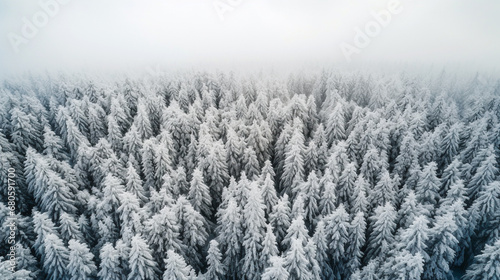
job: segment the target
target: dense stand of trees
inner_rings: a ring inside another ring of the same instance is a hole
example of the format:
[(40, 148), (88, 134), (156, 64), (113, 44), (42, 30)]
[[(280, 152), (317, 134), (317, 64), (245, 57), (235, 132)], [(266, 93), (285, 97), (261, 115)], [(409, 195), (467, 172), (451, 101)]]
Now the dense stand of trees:
[[(232, 74), (189, 73), (143, 80), (111, 82), (65, 77), (43, 77), (4, 81), (0, 90), (0, 181), (7, 186), (7, 169), (15, 168), (16, 181), (17, 265), (15, 274), (8, 269), (8, 230), (0, 231), (0, 275), (6, 279), (168, 279), (444, 279), (463, 274), (465, 279), (500, 279), (500, 83), (476, 77), (466, 81), (451, 78), (444, 73), (434, 78), (411, 78), (404, 74), (394, 76), (327, 71), (314, 75), (301, 74), (282, 79), (262, 76), (239, 78)], [(0, 224), (6, 229), (9, 216), (7, 187), (0, 189)]]

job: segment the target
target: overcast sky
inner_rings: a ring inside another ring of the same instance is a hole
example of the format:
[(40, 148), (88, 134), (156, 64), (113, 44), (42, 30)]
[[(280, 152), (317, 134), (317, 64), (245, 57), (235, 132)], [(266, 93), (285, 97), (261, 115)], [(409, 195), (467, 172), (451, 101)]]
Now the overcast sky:
[[(132, 68), (141, 69), (145, 67), (159, 65), (172, 68), (227, 67), (319, 65), (374, 63), (381, 61), (388, 63), (462, 64), (472, 67), (495, 67), (500, 64), (500, 1), (440, 0), (399, 0), (401, 11), (392, 15), (390, 22), (371, 38), (369, 44), (350, 56), (350, 63), (339, 47), (343, 43), (354, 46), (355, 28), (363, 30), (374, 18), (372, 14), (386, 9), (390, 0), (352, 0), (338, 1), (316, 0), (305, 1), (293, 0), (109, 0), (67, 0), (67, 4), (59, 4), (59, 8), (44, 26), (29, 35), (33, 38), (26, 38), (21, 30), (35, 21), (33, 17), (37, 15), (43, 20), (44, 11), (40, 3), (50, 0), (0, 0), (0, 74), (29, 70), (75, 70), (100, 68), (105, 70)], [(215, 9), (214, 3), (222, 7), (232, 4), (231, 10), (225, 11)]]

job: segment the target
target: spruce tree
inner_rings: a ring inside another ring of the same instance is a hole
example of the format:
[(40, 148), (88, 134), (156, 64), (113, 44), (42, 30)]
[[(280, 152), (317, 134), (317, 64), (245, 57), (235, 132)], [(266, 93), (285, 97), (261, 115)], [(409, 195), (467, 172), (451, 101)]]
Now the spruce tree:
[(279, 256), (273, 256), (270, 261), (272, 264), (271, 266), (267, 267), (261, 278), (263, 280), (286, 280), (290, 279), (290, 274), (286, 268), (285, 267), (285, 260), (283, 257)]
[(88, 245), (77, 240), (73, 239), (69, 241), (69, 262), (67, 268), (69, 275), (71, 275), (71, 280), (84, 279), (94, 279), (97, 268), (93, 260), (94, 256), (89, 250)]
[(370, 222), (369, 227), (369, 233), (370, 233), (368, 241), (367, 255), (366, 256), (368, 260), (372, 260), (378, 257), (383, 258), (389, 251), (394, 244), (395, 239), (394, 236), (394, 232), (396, 228), (396, 212), (393, 206), (389, 203), (382, 206), (378, 206), (374, 211), (374, 214), (369, 218)]
[(64, 245), (62, 241), (59, 237), (54, 234), (49, 234), (44, 237), (43, 241), (44, 245), (44, 252), (43, 263), (42, 267), (44, 272), (47, 276), (46, 280), (47, 279), (53, 280), (64, 279), (70, 275), (67, 269), (68, 264), (70, 255), (68, 249)]
[[(165, 270), (163, 274), (163, 279), (166, 280), (173, 279), (184, 280), (188, 280), (195, 279), (196, 276), (194, 270), (190, 266), (186, 264), (185, 260), (179, 255), (170, 249), (167, 253), (167, 257), (165, 261)], [(153, 279), (152, 277), (147, 279)]]
[(120, 258), (118, 251), (115, 249), (111, 243), (106, 243), (100, 250), (100, 263), (99, 270), (97, 275), (100, 279), (119, 280), (123, 279), (123, 272), (120, 266), (120, 262), (119, 258)]
[(243, 209), (243, 214), (245, 230), (243, 238), (243, 246), (244, 254), (242, 272), (245, 277), (249, 279), (259, 279), (264, 268), (260, 258), (262, 251), (263, 242), (265, 237), (265, 230), (266, 226), (265, 221), (264, 206), (259, 188), (253, 187), (250, 191), (248, 199)]
[(500, 266), (500, 239), (497, 239), (493, 245), (486, 245), (483, 251), (476, 257), (474, 263), (466, 270), (465, 278), (473, 280), (486, 279), (500, 279), (500, 270), (498, 269)]
[(215, 240), (211, 240), (210, 243), (207, 256), (207, 264), (208, 266), (206, 274), (205, 272), (205, 276), (209, 279), (215, 279), (213, 280), (223, 279), (223, 278), (225, 271), (225, 267), (223, 263), (222, 262), (222, 255), (219, 249), (219, 243)]
[(128, 280), (137, 279), (158, 279), (157, 275), (158, 271), (157, 264), (152, 257), (152, 253), (148, 245), (144, 239), (139, 235), (135, 235), (131, 241), (131, 248), (128, 256), (128, 260), (130, 268), (130, 272), (127, 278)]

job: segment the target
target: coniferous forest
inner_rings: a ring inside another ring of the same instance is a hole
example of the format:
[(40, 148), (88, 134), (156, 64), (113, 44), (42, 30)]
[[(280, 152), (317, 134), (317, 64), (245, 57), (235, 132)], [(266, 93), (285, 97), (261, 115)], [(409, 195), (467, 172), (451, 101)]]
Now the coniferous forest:
[(93, 79), (82, 76), (33, 76), (3, 81), (0, 90), (0, 224), (0, 279), (102, 279), (111, 280), (162, 279), (351, 279), (355, 280), (398, 279), (447, 279), (500, 280), (500, 81), (478, 75), (463, 77), (444, 72), (436, 75), (385, 74), (326, 70), (318, 73), (297, 73), (284, 77), (260, 74), (239, 75), (229, 72), (196, 72), (169, 74), (146, 78)]

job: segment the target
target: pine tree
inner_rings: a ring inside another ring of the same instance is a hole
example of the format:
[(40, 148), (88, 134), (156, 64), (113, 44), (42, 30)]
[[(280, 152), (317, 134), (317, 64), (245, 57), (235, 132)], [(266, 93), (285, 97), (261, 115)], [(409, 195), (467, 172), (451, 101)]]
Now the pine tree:
[(121, 280), (124, 274), (121, 267), (120, 268), (119, 252), (114, 248), (112, 244), (107, 243), (100, 249), (100, 266), (99, 271), (97, 275), (100, 279)]
[(266, 226), (265, 221), (264, 206), (259, 188), (253, 187), (250, 191), (248, 199), (243, 209), (243, 221), (245, 228), (245, 232), (243, 238), (243, 244), (244, 254), (242, 272), (245, 277), (249, 279), (259, 279), (264, 268), (262, 263), (259, 258), (262, 253), (262, 243), (265, 237), (265, 230)]
[(71, 280), (84, 279), (94, 279), (97, 268), (93, 260), (94, 256), (89, 250), (87, 245), (78, 241), (73, 239), (69, 241), (69, 262), (67, 268), (69, 275), (71, 275)]
[(268, 159), (270, 155), (269, 154), (270, 135), (271, 133), (266, 121), (261, 121), (260, 125), (254, 120), (253, 123), (250, 127), (248, 136), (246, 140), (247, 145), (255, 151), (258, 165), (264, 164), (264, 161)]
[(378, 257), (383, 258), (389, 251), (393, 245), (395, 240), (394, 236), (394, 232), (396, 228), (396, 212), (393, 206), (389, 203), (382, 206), (378, 206), (374, 211), (374, 214), (369, 218), (370, 222), (369, 231), (370, 233), (368, 241), (367, 256), (366, 254), (367, 259), (372, 260)]
[(276, 205), (274, 206), (270, 215), (269, 216), (270, 223), (274, 229), (276, 237), (278, 244), (282, 244), (282, 242), (286, 235), (286, 233), (291, 223), (291, 212), (290, 203), (286, 194), (284, 194), (278, 201)]
[(441, 179), (442, 186), (440, 190), (440, 196), (444, 196), (449, 189), (451, 185), (457, 183), (457, 182), (462, 176), (461, 175), (460, 169), (462, 164), (458, 158), (455, 158), (444, 170)]
[(107, 139), (110, 144), (115, 151), (121, 151), (123, 146), (123, 136), (122, 129), (119, 125), (115, 117), (111, 114), (107, 116)]
[(226, 157), (228, 161), (228, 169), (229, 175), (238, 178), (242, 169), (243, 169), (241, 159), (243, 158), (243, 154), (245, 143), (237, 134), (231, 126), (229, 126), (226, 137), (228, 137), (225, 144), (225, 148), (227, 153)]
[(66, 160), (67, 156), (65, 152), (65, 148), (64, 146), (61, 138), (53, 132), (49, 126), (45, 126), (44, 129), (43, 140), (44, 138), (43, 146), (44, 150), (44, 154), (50, 156), (59, 160)]
[(223, 187), (227, 185), (229, 178), (227, 162), (226, 155), (227, 153), (221, 141), (217, 141), (211, 145), (211, 149), (206, 157), (200, 160), (200, 166), (203, 173), (203, 177), (210, 189), (212, 194), (212, 203), (213, 207), (218, 206), (221, 202), (221, 196)]
[(304, 150), (304, 138), (301, 130), (295, 129), (291, 138), (286, 147), (286, 149), (283, 170), (283, 174), (281, 180), (281, 187), (287, 194), (293, 198), (297, 195), (300, 190), (300, 186), (304, 179), (304, 162), (303, 158)]
[[(196, 276), (193, 269), (188, 265), (186, 263), (184, 259), (179, 255), (170, 249), (167, 253), (167, 258), (165, 261), (165, 270), (163, 274), (163, 279), (166, 280), (174, 279), (183, 280), (188, 280), (195, 279)], [(153, 279), (152, 277), (147, 279)]]
[[(429, 222), (426, 216), (422, 215), (416, 217), (411, 225), (407, 228), (403, 230), (398, 238), (398, 243), (397, 247), (407, 251), (414, 255), (418, 253), (422, 256), (424, 260), (427, 260), (429, 257), (426, 252), (427, 246), (428, 241), (430, 237), (430, 231), (428, 225)], [(396, 250), (401, 251), (401, 249)]]
[(34, 196), (37, 203), (40, 207), (42, 211), (48, 212), (51, 217), (58, 219), (62, 212), (73, 213), (76, 211), (75, 202), (73, 198), (72, 189), (68, 186), (70, 186), (58, 173), (51, 169), (48, 161), (43, 157), (30, 148), (27, 152), (25, 167), (25, 171), (28, 182), (28, 189)]
[(433, 161), (425, 166), (421, 172), (420, 171), (418, 182), (416, 188), (416, 194), (419, 202), (430, 211), (432, 212), (440, 199), (439, 191), (440, 187), (440, 182), (436, 174), (437, 170), (437, 165)]
[(70, 117), (66, 121), (66, 132), (67, 130), (66, 144), (69, 146), (71, 157), (74, 161), (77, 157), (77, 155), (78, 149), (82, 146), (90, 146), (90, 144), (88, 140), (84, 134), (83, 135)]
[(154, 177), (157, 189), (163, 185), (165, 181), (164, 180), (164, 176), (170, 174), (172, 170), (173, 165), (172, 164), (171, 155), (170, 157), (169, 149), (166, 145), (162, 144), (158, 144), (156, 147), (155, 155), (153, 159), (155, 170)]
[(201, 266), (201, 258), (200, 253), (208, 238), (207, 228), (205, 224), (205, 220), (201, 214), (193, 208), (193, 207), (184, 196), (180, 196), (177, 201), (173, 210), (176, 215), (179, 222), (180, 234), (183, 242), (187, 247), (185, 250), (185, 255), (191, 265), (197, 269)]
[(150, 138), (153, 134), (152, 128), (148, 114), (148, 113), (145, 102), (141, 99), (138, 104), (137, 109), (137, 113), (135, 116), (133, 124), (137, 129), (139, 136), (142, 140)]
[(322, 279), (329, 279), (332, 277), (333, 273), (329, 263), (328, 248), (327, 236), (325, 227), (325, 223), (322, 218), (317, 224), (314, 234), (312, 239), (316, 245), (316, 259), (320, 267)]
[(257, 156), (255, 152), (255, 150), (250, 147), (249, 147), (244, 150), (242, 163), (245, 172), (248, 177), (248, 178), (252, 179), (258, 176), (260, 168)]
[(468, 195), (471, 200), (474, 200), (477, 196), (483, 189), (487, 185), (495, 180), (495, 179), (499, 173), (497, 166), (496, 168), (496, 163), (495, 154), (493, 153), (488, 156), (485, 160), (481, 162), (480, 166), (470, 181), (468, 185)]
[(365, 280), (377, 280), (381, 279), (379, 277), (380, 270), (379, 272), (378, 265), (379, 265), (377, 260), (372, 260), (368, 262), (366, 266), (364, 266), (360, 274), (359, 278)]
[(262, 184), (262, 193), (263, 201), (266, 206), (265, 211), (266, 217), (269, 217), (270, 213), (277, 203), (278, 199), (274, 185), (274, 183), (271, 177), (271, 174), (268, 173), (265, 178)]
[(451, 126), (448, 132), (441, 142), (441, 167), (444, 167), (450, 164), (455, 156), (458, 154), (461, 139), (460, 139), (462, 127), (462, 123), (458, 123)]
[[(22, 272), (20, 271), (28, 272), (29, 276), (25, 276), (28, 280), (31, 276), (34, 280), (40, 273), (40, 269), (39, 269), (37, 260), (32, 254), (30, 249), (23, 246), (23, 244), (18, 244), (16, 247), (16, 268), (17, 272)], [(22, 279), (21, 275), (17, 276)]]
[(151, 248), (155, 253), (155, 258), (157, 255), (157, 262), (162, 261), (166, 256), (166, 252), (169, 250), (173, 250), (182, 251), (184, 247), (180, 239), (180, 230), (177, 219), (171, 207), (166, 206), (160, 210), (160, 211), (144, 222), (144, 228), (143, 233), (145, 238), (150, 242)]
[(285, 260), (283, 257), (277, 256), (272, 256), (270, 262), (273, 264), (267, 268), (263, 274), (261, 279), (264, 280), (286, 280), (290, 279), (290, 275), (286, 268), (285, 267)]
[(317, 158), (316, 160), (317, 164), (317, 168), (322, 172), (324, 172), (325, 166), (327, 162), (328, 156), (328, 148), (327, 137), (322, 123), (320, 123), (317, 127), (313, 138), (317, 151), (316, 150)]
[(10, 111), (11, 121), (10, 120), (11, 128), (11, 140), (15, 145), (17, 152), (23, 154), (29, 146), (32, 146), (38, 150), (40, 150), (41, 146), (41, 132), (42, 128), (33, 116), (24, 112), (19, 108), (14, 108)]
[[(360, 169), (360, 173), (365, 177), (369, 184), (373, 187), (377, 183), (377, 179), (380, 177), (380, 173), (386, 172), (383, 170), (383, 163), (380, 156), (379, 151), (371, 144), (370, 147), (364, 156), (362, 162)], [(397, 167), (399, 166), (397, 161), (395, 169), (403, 167)]]
[(396, 162), (394, 168), (394, 172), (400, 176), (404, 180), (408, 179), (410, 175), (410, 169), (414, 161), (417, 157), (418, 144), (416, 142), (412, 133), (408, 132), (401, 141), (400, 146), (400, 152), (396, 158)]
[(305, 225), (304, 220), (302, 215), (296, 215), (298, 216), (294, 217), (289, 227), (288, 228), (287, 233), (282, 242), (282, 244), (285, 248), (289, 248), (291, 243), (291, 240), (295, 238), (295, 239), (304, 241), (303, 246), (306, 246), (307, 242), (308, 235), (308, 231)]
[(41, 213), (35, 210), (33, 213), (33, 223), (34, 231), (37, 236), (34, 245), (35, 250), (38, 255), (41, 259), (42, 263), (44, 262), (45, 254), (45, 238), (49, 235), (58, 235), (54, 224), (47, 214), (47, 213), (43, 212)]
[(343, 204), (340, 204), (338, 208), (331, 214), (325, 217), (326, 230), (327, 236), (327, 240), (329, 240), (328, 248), (331, 261), (331, 266), (333, 271), (333, 275), (338, 278), (344, 276), (346, 272), (345, 260), (346, 256), (345, 256), (348, 243), (349, 243), (349, 216), (344, 208)]
[(485, 279), (500, 279), (500, 270), (498, 269), (500, 266), (500, 239), (497, 239), (493, 245), (486, 245), (484, 249), (475, 259), (474, 263), (468, 268), (464, 277), (468, 279), (474, 280)]
[(152, 253), (148, 245), (144, 239), (139, 235), (135, 235), (131, 241), (131, 248), (128, 257), (128, 261), (130, 265), (130, 272), (127, 278), (128, 280), (137, 279), (158, 279), (157, 275), (158, 271), (157, 265), (152, 256)]
[(241, 215), (241, 208), (236, 203), (233, 197), (230, 197), (228, 202), (226, 208), (219, 208), (217, 215), (217, 223), (218, 241), (221, 246), (221, 251), (224, 255), (224, 264), (227, 269), (226, 276), (234, 278), (238, 275), (240, 271), (238, 263), (241, 257), (241, 246), (243, 238), (242, 228), (243, 226), (243, 221)]
[(367, 199), (366, 190), (368, 190), (369, 186), (364, 177), (360, 174), (357, 179), (354, 185), (353, 195), (349, 198), (350, 200), (351, 210), (351, 214), (354, 214), (360, 212), (367, 213), (368, 207), (368, 203)]
[(371, 193), (371, 197), (368, 199), (371, 203), (371, 209), (375, 209), (378, 206), (386, 205), (388, 203), (394, 204), (396, 199), (397, 181), (399, 180), (396, 178), (391, 178), (389, 172), (385, 169), (383, 169), (379, 180)]
[(216, 280), (221, 279), (223, 278), (225, 271), (225, 267), (223, 263), (222, 262), (222, 255), (219, 249), (219, 243), (215, 240), (211, 240), (210, 243), (208, 251), (207, 260), (207, 264), (208, 266), (206, 274), (205, 272), (205, 277)]
[(361, 267), (361, 261), (364, 254), (363, 250), (362, 250), (365, 244), (366, 228), (366, 223), (365, 218), (363, 212), (357, 212), (348, 228), (349, 236), (348, 251), (350, 260), (348, 266), (348, 271), (355, 271)]
[(454, 235), (454, 232), (458, 229), (451, 213), (446, 213), (435, 218), (434, 226), (431, 230), (431, 237), (429, 242), (430, 246), (429, 250), (430, 260), (426, 262), (423, 278), (426, 279), (434, 279), (438, 280), (443, 279), (449, 279), (451, 276), (450, 266), (455, 256), (455, 252), (454, 249), (458, 241)]
[(147, 200), (146, 193), (144, 189), (142, 180), (141, 179), (133, 165), (132, 161), (130, 160), (129, 159), (128, 164), (126, 179), (125, 190), (135, 195), (139, 200), (142, 206), (143, 205), (147, 202)]
[(61, 234), (61, 236), (63, 240), (66, 244), (72, 239), (78, 240), (78, 241), (82, 242), (85, 240), (79, 228), (74, 216), (71, 215), (66, 213), (62, 213), (59, 220), (59, 227), (58, 227)]
[(357, 178), (356, 169), (356, 167), (354, 163), (349, 163), (343, 171), (340, 177), (339, 178), (338, 187), (337, 185), (339, 195), (339, 199), (341, 203), (346, 203), (344, 204), (349, 205), (350, 200), (353, 195), (353, 191), (355, 182)]
[(323, 216), (326, 216), (330, 214), (335, 210), (337, 202), (336, 189), (336, 185), (332, 181), (330, 173), (326, 170), (322, 180), (321, 181), (322, 188), (323, 192), (320, 199), (319, 205), (320, 211)]
[(262, 168), (261, 172), (260, 179), (263, 180), (268, 176), (266, 175), (270, 175), (270, 178), (273, 182), (274, 184), (274, 179), (276, 175), (272, 164), (270, 160), (266, 160), (264, 163), (264, 165)]
[[(145, 213), (141, 211), (138, 198), (133, 194), (128, 192), (123, 192), (119, 197), (121, 205), (116, 209), (116, 214), (118, 214), (121, 222), (120, 226), (121, 234), (122, 238), (130, 239), (135, 233), (142, 231), (142, 217)], [(125, 233), (129, 234), (128, 237)]]
[(305, 209), (305, 218), (309, 223), (313, 223), (316, 217), (319, 213), (319, 208), (318, 204), (320, 197), (320, 193), (319, 180), (315, 172), (311, 172), (308, 177), (307, 181), (304, 183), (303, 190), (305, 201), (304, 199)]
[(494, 181), (488, 185), (480, 192), (478, 197), (471, 207), (475, 210), (477, 210), (480, 216), (478, 233), (481, 233), (487, 230), (490, 225), (490, 221), (493, 221), (498, 214), (500, 210), (500, 181)]
[(212, 209), (211, 202), (210, 191), (208, 187), (204, 182), (202, 173), (198, 168), (193, 171), (191, 182), (191, 186), (190, 186), (188, 198), (192, 205), (195, 210), (200, 212), (206, 219), (210, 218), (212, 214)]
[(406, 250), (401, 251), (396, 253), (393, 262), (389, 263), (390, 268), (385, 269), (386, 276), (396, 279), (420, 280), (422, 274), (424, 270), (424, 264), (425, 260), (420, 253), (412, 254)]
[(455, 203), (459, 201), (463, 204), (467, 199), (467, 192), (464, 185), (463, 180), (459, 179), (455, 181), (457, 182), (452, 183), (449, 188), (447, 188), (446, 196), (440, 201), (440, 204), (436, 214), (440, 214), (449, 207)]
[(417, 216), (422, 215), (430, 217), (430, 213), (428, 209), (424, 207), (417, 201), (417, 197), (412, 189), (410, 190), (404, 200), (398, 212), (399, 224), (401, 228), (408, 228), (414, 221)]
[(43, 241), (44, 247), (43, 270), (47, 276), (46, 280), (47, 279), (53, 280), (64, 279), (69, 276), (69, 272), (67, 268), (69, 261), (69, 254), (68, 250), (64, 245), (61, 239), (57, 236), (53, 234), (47, 234)]
[(263, 267), (268, 267), (272, 265), (271, 260), (273, 256), (277, 256), (279, 252), (277, 246), (276, 238), (273, 232), (273, 228), (269, 223), (266, 228), (266, 233), (263, 242), (262, 248), (261, 263), (265, 266)]
[(145, 140), (141, 146), (140, 155), (141, 153), (141, 160), (142, 174), (144, 174), (145, 179), (144, 183), (144, 187), (146, 191), (151, 191), (151, 189), (158, 189), (155, 186), (155, 165), (154, 160), (156, 153), (156, 147), (155, 143), (156, 139), (152, 138), (152, 139)]
[(310, 141), (306, 148), (306, 149), (304, 153), (304, 162), (305, 174), (309, 174), (312, 172), (316, 172), (319, 168), (318, 163), (318, 159), (319, 155), (318, 154), (318, 150), (314, 141)]
[(312, 278), (315, 279), (320, 279), (321, 272), (321, 268), (316, 258), (317, 252), (317, 248), (315, 243), (313, 239), (309, 238), (306, 246), (304, 250), (305, 250), (305, 254), (307, 259), (308, 269), (310, 272), (311, 270)]
[(329, 115), (326, 126), (326, 131), (328, 131), (328, 142), (330, 146), (334, 144), (338, 143), (338, 141), (344, 140), (346, 136), (345, 133), (345, 127), (346, 125), (343, 105), (339, 102), (332, 111)]
[(105, 122), (106, 114), (102, 108), (103, 107), (93, 104), (88, 109), (88, 117), (89, 133), (90, 143), (94, 145), (98, 142), (100, 138), (104, 138), (106, 134), (105, 132), (106, 130)]
[(303, 240), (295, 239), (297, 238), (292, 238), (290, 242), (290, 248), (287, 250), (284, 262), (284, 267), (290, 274), (288, 279), (292, 279), (297, 280), (299, 279), (304, 280), (313, 279), (313, 276), (311, 272), (308, 267), (307, 257), (304, 250)]

